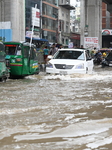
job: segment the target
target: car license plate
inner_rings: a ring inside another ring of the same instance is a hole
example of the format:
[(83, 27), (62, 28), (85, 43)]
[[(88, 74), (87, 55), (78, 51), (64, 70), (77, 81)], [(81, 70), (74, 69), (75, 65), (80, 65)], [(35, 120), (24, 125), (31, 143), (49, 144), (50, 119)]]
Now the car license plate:
[(60, 71), (59, 73), (62, 75), (67, 75), (67, 71)]

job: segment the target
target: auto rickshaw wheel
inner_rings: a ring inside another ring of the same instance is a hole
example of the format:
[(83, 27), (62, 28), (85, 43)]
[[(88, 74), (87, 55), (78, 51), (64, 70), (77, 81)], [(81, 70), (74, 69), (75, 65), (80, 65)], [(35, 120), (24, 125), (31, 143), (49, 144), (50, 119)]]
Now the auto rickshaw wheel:
[(0, 82), (6, 82), (7, 77), (6, 79), (6, 77), (2, 77), (1, 79), (0, 77)]

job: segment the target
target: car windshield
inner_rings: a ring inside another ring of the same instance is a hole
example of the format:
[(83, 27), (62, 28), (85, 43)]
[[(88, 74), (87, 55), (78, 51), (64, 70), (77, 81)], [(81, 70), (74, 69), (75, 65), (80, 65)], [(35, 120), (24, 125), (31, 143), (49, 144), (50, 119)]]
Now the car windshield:
[(5, 45), (5, 50), (7, 55), (21, 55), (18, 53), (21, 53), (21, 48), (20, 50), (19, 45), (15, 45), (11, 44), (12, 45), (9, 44), (7, 45)]
[(66, 50), (61, 50), (63, 51), (59, 50), (54, 56), (54, 59), (73, 59), (84, 60), (85, 59), (84, 56), (84, 52), (82, 51), (77, 51), (73, 50), (75, 51), (71, 50), (70, 51)]

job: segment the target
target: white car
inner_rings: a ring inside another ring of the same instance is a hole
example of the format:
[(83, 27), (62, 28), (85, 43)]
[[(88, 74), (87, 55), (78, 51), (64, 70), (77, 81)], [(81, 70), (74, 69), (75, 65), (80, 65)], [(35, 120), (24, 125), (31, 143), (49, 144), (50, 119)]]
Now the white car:
[[(81, 73), (83, 74), (91, 72), (89, 73), (91, 73), (93, 69), (94, 63), (93, 65), (93, 60), (90, 55), (89, 50), (81, 49), (60, 49), (54, 54), (56, 55), (52, 56), (51, 60), (48, 61), (46, 65), (46, 73), (57, 74), (68, 74)], [(48, 59), (50, 58), (48, 55)]]

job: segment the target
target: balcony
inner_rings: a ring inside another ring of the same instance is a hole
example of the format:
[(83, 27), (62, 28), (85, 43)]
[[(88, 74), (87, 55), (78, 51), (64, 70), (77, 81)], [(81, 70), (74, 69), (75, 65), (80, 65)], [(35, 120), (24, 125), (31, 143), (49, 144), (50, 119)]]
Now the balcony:
[(58, 5), (69, 10), (74, 10), (75, 8), (76, 7), (69, 5), (71, 4), (60, 4)]
[(102, 2), (105, 2), (107, 4), (112, 4), (112, 0), (102, 0)]

